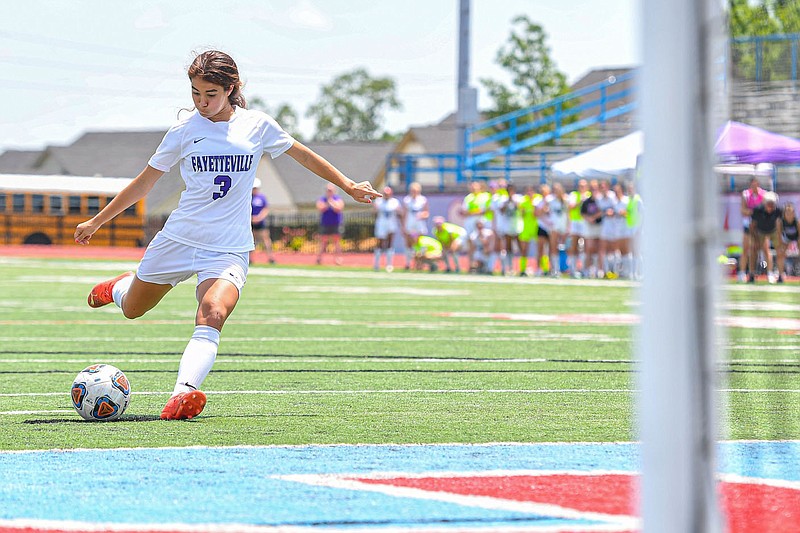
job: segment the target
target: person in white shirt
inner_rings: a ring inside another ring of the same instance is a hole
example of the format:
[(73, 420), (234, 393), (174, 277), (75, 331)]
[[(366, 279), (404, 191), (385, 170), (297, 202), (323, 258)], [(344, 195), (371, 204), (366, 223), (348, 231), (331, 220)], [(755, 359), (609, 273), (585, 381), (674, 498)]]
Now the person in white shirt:
[(375, 237), (379, 240), (374, 252), (374, 271), (380, 270), (380, 258), (381, 254), (385, 254), (385, 267), (387, 272), (392, 272), (394, 268), (393, 266), (394, 250), (393, 245), (394, 237), (400, 226), (400, 212), (401, 208), (399, 200), (393, 196), (393, 190), (388, 186), (383, 189), (383, 197), (376, 199), (373, 203), (376, 213), (376, 217), (374, 231)]
[(75, 242), (84, 246), (103, 225), (145, 196), (165, 173), (178, 163), (186, 187), (175, 210), (171, 213), (163, 228), (148, 246), (136, 272), (128, 272), (96, 285), (89, 294), (88, 303), (93, 308), (114, 302), (128, 319), (140, 317), (155, 306), (178, 283), (197, 274), (196, 298), (198, 302), (194, 332), (182, 356), (173, 393), (161, 413), (161, 419), (186, 419), (199, 415), (206, 403), (206, 396), (199, 389), (215, 361), (222, 327), (237, 303), (246, 280), (249, 253), (254, 247), (251, 225), (251, 194), (258, 162), (264, 152), (274, 158), (286, 153), (312, 172), (341, 188), (358, 202), (367, 203), (381, 196), (367, 181), (356, 183), (323, 158), (291, 137), (269, 116), (261, 112), (247, 109), (237, 65), (231, 57), (223, 52), (211, 50), (197, 55), (188, 69), (194, 110), (171, 127), (141, 173), (94, 217), (78, 225), (74, 234)]
[(561, 276), (560, 254), (562, 249), (564, 249), (568, 225), (568, 198), (562, 184), (557, 182), (553, 184), (552, 191), (544, 200), (548, 207), (548, 215), (549, 219), (546, 225), (548, 227), (550, 263), (550, 272), (552, 276), (557, 277)]
[(501, 274), (510, 276), (513, 272), (513, 259), (516, 249), (522, 256), (523, 250), (527, 254), (527, 246), (523, 247), (520, 237), (523, 229), (523, 222), (521, 206), (524, 200), (524, 196), (518, 193), (514, 183), (508, 182), (506, 186), (507, 193), (498, 198), (494, 219), (496, 239), (503, 241), (501, 255)]
[(486, 227), (483, 219), (478, 219), (475, 224), (474, 231), (468, 235), (471, 261), (470, 266), (470, 272), (482, 274), (493, 274), (489, 264), (489, 258), (494, 249), (495, 243), (495, 234), (490, 228)]
[(428, 220), (430, 215), (429, 211), (428, 200), (422, 193), (421, 185), (416, 181), (409, 186), (409, 193), (403, 198), (402, 207), (403, 232), (405, 239), (405, 269), (409, 271), (413, 259), (419, 236), (428, 234)]
[(598, 257), (603, 269), (597, 272), (597, 277), (601, 278), (606, 277), (606, 273), (611, 272), (611, 267), (612, 261), (611, 257), (616, 239), (615, 232), (616, 227), (615, 222), (617, 198), (614, 192), (610, 188), (610, 184), (608, 180), (602, 180), (599, 182), (600, 194), (597, 199), (597, 203), (602, 215), (599, 243)]

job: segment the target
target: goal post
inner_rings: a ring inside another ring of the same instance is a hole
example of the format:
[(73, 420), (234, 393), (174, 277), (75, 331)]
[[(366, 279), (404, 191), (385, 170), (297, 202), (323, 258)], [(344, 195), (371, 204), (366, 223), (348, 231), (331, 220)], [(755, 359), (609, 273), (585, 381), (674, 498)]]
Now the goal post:
[(725, 115), (722, 8), (715, 0), (644, 0), (642, 29), (643, 61), (640, 86), (641, 118), (645, 146), (640, 173), (645, 209), (642, 245), (645, 272), (640, 294), (642, 322), (637, 335), (638, 385), (638, 427), (642, 448), (641, 514), (645, 533), (722, 532), (715, 479), (718, 405), (716, 376), (719, 342), (714, 319), (721, 271), (715, 260), (721, 248), (717, 214), (718, 189), (713, 174), (715, 132)]

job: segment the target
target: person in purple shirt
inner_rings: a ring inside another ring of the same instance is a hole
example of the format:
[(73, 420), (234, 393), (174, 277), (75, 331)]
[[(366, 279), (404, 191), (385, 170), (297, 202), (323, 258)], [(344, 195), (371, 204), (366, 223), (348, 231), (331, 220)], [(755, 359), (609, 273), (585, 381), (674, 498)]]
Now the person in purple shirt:
[[(260, 245), (264, 247), (270, 264), (275, 264), (273, 253), (272, 243), (267, 222), (267, 217), (269, 213), (269, 205), (266, 196), (260, 192), (261, 184), (260, 179), (256, 178), (253, 184), (251, 206), (252, 210), (251, 215), (251, 225), (256, 249)], [(250, 263), (253, 264), (253, 255), (256, 250), (250, 251)]]
[(334, 246), (335, 262), (338, 266), (342, 263), (340, 241), (343, 228), (343, 216), (344, 202), (342, 198), (335, 193), (335, 186), (329, 184), (326, 188), (325, 195), (319, 198), (316, 204), (317, 209), (320, 214), (319, 243), (317, 260), (317, 264), (322, 264), (322, 255), (327, 251), (328, 245), (332, 240)]

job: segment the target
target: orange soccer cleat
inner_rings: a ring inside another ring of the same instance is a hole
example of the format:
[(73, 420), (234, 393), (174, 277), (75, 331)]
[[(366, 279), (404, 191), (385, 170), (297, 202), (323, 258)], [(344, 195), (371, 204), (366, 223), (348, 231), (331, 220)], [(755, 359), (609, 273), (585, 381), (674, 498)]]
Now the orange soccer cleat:
[(178, 394), (171, 397), (161, 412), (160, 418), (164, 420), (180, 420), (193, 418), (202, 412), (207, 400), (206, 396), (202, 391), (196, 390)]
[(93, 308), (98, 308), (104, 306), (113, 302), (112, 289), (117, 282), (129, 276), (135, 275), (133, 271), (129, 271), (109, 280), (97, 284), (91, 291), (88, 297), (88, 305)]

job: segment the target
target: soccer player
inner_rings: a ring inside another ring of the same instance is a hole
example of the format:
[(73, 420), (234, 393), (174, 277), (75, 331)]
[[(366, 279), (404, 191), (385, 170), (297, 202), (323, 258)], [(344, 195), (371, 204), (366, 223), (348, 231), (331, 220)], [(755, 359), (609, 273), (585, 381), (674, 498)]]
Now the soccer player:
[[(447, 273), (453, 271), (460, 273), (459, 259), (459, 255), (467, 246), (467, 240), (468, 236), (465, 229), (455, 224), (446, 222), (444, 217), (438, 216), (433, 218), (433, 236), (442, 246), (442, 255)], [(452, 257), (453, 267), (450, 266), (450, 258)]]
[(785, 266), (785, 262), (789, 246), (792, 245), (796, 248), (800, 237), (800, 223), (797, 217), (795, 207), (793, 203), (789, 202), (783, 207), (783, 214), (779, 222), (779, 226), (781, 231), (781, 244), (777, 250), (778, 272), (778, 283), (783, 283), (786, 271)]
[(470, 272), (475, 273), (491, 275), (493, 273), (490, 263), (490, 257), (495, 248), (495, 234), (485, 223), (483, 219), (477, 219), (473, 232), (468, 235), (468, 240), (471, 260), (470, 267)]
[(415, 270), (423, 270), (426, 265), (431, 273), (438, 271), (438, 261), (443, 257), (443, 248), (441, 243), (435, 238), (425, 235), (419, 235), (414, 246), (414, 266)]
[(566, 235), (568, 222), (568, 215), (567, 211), (568, 199), (562, 184), (557, 182), (553, 184), (552, 193), (545, 198), (548, 208), (549, 223), (548, 224), (548, 230), (550, 241), (549, 246), (551, 275), (558, 277), (561, 273), (561, 250), (564, 249)]
[(406, 270), (410, 269), (418, 236), (428, 234), (428, 224), (429, 212), (428, 199), (422, 193), (421, 185), (417, 182), (410, 184), (408, 194), (403, 198), (402, 209), (403, 230), (405, 239), (405, 253), (406, 261), (405, 266)]
[[(762, 204), (765, 195), (767, 191), (760, 187), (758, 178), (754, 176), (750, 179), (749, 187), (742, 192), (740, 210), (742, 215), (743, 235), (742, 253), (740, 257), (739, 266), (739, 277), (740, 281), (744, 281), (748, 280), (748, 273), (754, 273), (749, 271), (750, 262), (749, 257), (752, 246), (752, 241), (750, 227), (751, 217), (753, 209)], [(769, 250), (764, 249), (764, 253), (767, 254)]]
[(752, 284), (755, 280), (755, 265), (760, 250), (766, 249), (767, 275), (769, 283), (775, 283), (777, 276), (773, 272), (773, 261), (770, 253), (769, 242), (777, 250), (781, 245), (781, 234), (780, 221), (783, 216), (782, 210), (777, 207), (777, 194), (769, 191), (764, 194), (763, 203), (751, 210), (750, 232), (751, 246), (749, 257), (749, 273), (746, 281)]
[(265, 152), (274, 158), (286, 153), (312, 172), (342, 189), (359, 202), (368, 203), (381, 196), (368, 182), (355, 183), (320, 156), (291, 137), (270, 117), (262, 112), (246, 109), (237, 65), (229, 55), (218, 51), (206, 51), (196, 56), (188, 69), (194, 110), (171, 127), (141, 173), (94, 217), (78, 225), (74, 234), (75, 242), (85, 246), (102, 226), (146, 195), (165, 172), (178, 163), (187, 188), (162, 229), (148, 246), (136, 272), (128, 272), (94, 286), (88, 297), (89, 306), (97, 308), (114, 302), (128, 319), (137, 318), (149, 311), (179, 282), (197, 274), (195, 329), (183, 353), (173, 394), (161, 412), (161, 419), (186, 419), (196, 417), (206, 405), (206, 396), (200, 389), (216, 358), (221, 329), (238, 301), (247, 276), (249, 252), (255, 248), (251, 228), (251, 192), (258, 162)]
[(538, 200), (538, 194), (534, 185), (530, 185), (526, 188), (526, 192), (518, 206), (519, 212), (519, 216), (522, 222), (522, 227), (518, 237), (520, 247), (519, 270), (519, 275), (524, 277), (528, 275), (528, 256), (531, 248), (530, 244), (533, 239), (537, 238), (538, 234), (538, 220), (536, 216), (536, 210), (533, 203)]
[(393, 246), (394, 236), (399, 228), (400, 208), (401, 210), (400, 202), (393, 195), (393, 190), (388, 186), (383, 189), (383, 198), (378, 198), (373, 202), (376, 213), (376, 217), (374, 229), (375, 237), (379, 240), (374, 252), (374, 271), (380, 270), (380, 258), (381, 254), (385, 254), (385, 267), (387, 272), (392, 272), (394, 268), (393, 266), (394, 250)]
[(520, 207), (524, 200), (524, 195), (516, 193), (516, 184), (508, 182), (506, 186), (506, 194), (498, 199), (496, 206), (497, 210), (494, 219), (496, 237), (498, 241), (502, 240), (501, 252), (501, 274), (506, 275), (511, 275), (513, 271), (514, 243), (521, 254), (523, 248), (519, 238), (523, 228), (522, 212)]
[[(251, 225), (254, 237), (255, 245), (261, 244), (265, 250), (270, 264), (275, 263), (273, 252), (272, 243), (266, 221), (269, 211), (269, 205), (266, 196), (260, 191), (261, 185), (261, 179), (255, 178), (252, 191), (251, 206)], [(250, 256), (250, 262), (252, 263), (253, 254), (251, 251)]]
[(581, 212), (581, 205), (591, 194), (588, 187), (588, 183), (584, 178), (578, 181), (577, 189), (569, 193), (568, 198), (569, 236), (569, 243), (567, 263), (568, 263), (568, 269), (573, 277), (579, 277), (585, 261), (585, 254), (579, 254), (580, 240), (586, 238), (586, 223), (583, 218)]
[(581, 203), (581, 214), (585, 222), (585, 231), (584, 236), (586, 261), (583, 264), (583, 268), (582, 277), (588, 276), (594, 278), (597, 274), (600, 264), (598, 260), (598, 254), (603, 212), (599, 205), (599, 200), (602, 195), (600, 187), (596, 180), (592, 180), (590, 184), (591, 195)]

